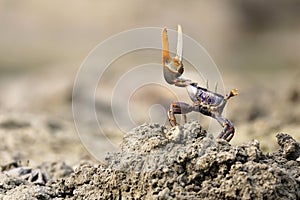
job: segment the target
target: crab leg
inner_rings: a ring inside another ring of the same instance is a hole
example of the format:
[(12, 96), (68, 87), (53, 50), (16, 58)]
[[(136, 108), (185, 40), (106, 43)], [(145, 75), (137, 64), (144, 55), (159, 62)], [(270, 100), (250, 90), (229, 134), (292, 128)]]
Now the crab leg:
[(234, 135), (235, 130), (233, 125), (229, 120), (225, 118), (220, 115), (216, 115), (218, 116), (213, 116), (221, 125), (223, 128), (223, 129), (219, 135), (218, 134), (218, 138), (224, 139), (229, 142), (232, 138)]
[(178, 125), (176, 121), (175, 114), (183, 114), (185, 122), (186, 120), (186, 114), (192, 111), (193, 111), (193, 106), (190, 105), (186, 103), (182, 102), (175, 102), (171, 104), (169, 109), (168, 112), (168, 116), (171, 126), (175, 126)]

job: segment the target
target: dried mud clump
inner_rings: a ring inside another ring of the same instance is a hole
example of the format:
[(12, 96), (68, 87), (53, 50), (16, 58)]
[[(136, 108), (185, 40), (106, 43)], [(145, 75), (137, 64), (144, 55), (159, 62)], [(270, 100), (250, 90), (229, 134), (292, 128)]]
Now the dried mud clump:
[(170, 129), (157, 124), (139, 126), (125, 135), (121, 147), (120, 152), (107, 155), (105, 162), (96, 166), (84, 161), (74, 171), (63, 163), (50, 163), (41, 165), (39, 169), (47, 178), (43, 184), (24, 179), (24, 176), (12, 175), (16, 171), (27, 169), (20, 166), (14, 166), (12, 171), (11, 166), (2, 167), (2, 172), (0, 176), (0, 197), (5, 199), (300, 199), (300, 144), (287, 134), (278, 134), (277, 137), (280, 148), (276, 152), (264, 154), (260, 149), (259, 142), (255, 140), (246, 144), (238, 146), (232, 146), (224, 140), (215, 140), (213, 136), (206, 133), (197, 122), (190, 122), (184, 125)]
[(143, 125), (126, 134), (120, 152), (107, 156), (106, 163), (98, 166), (93, 166), (89, 164), (81, 165), (69, 178), (59, 180), (55, 186), (56, 195), (68, 198), (109, 199), (226, 199), (300, 199), (300, 165), (296, 158), (299, 154), (299, 143), (286, 134), (277, 134), (278, 142), (281, 148), (277, 152), (264, 154), (260, 150), (258, 141), (253, 141), (243, 145), (234, 147), (222, 140), (214, 140), (213, 136), (206, 133), (197, 122), (191, 122), (182, 126), (168, 130), (163, 126), (157, 124), (151, 125)]

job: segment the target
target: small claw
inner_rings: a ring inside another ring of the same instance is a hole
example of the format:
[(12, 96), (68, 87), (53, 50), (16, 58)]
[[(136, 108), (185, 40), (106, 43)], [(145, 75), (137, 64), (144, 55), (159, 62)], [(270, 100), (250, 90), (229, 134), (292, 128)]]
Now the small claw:
[(234, 96), (238, 95), (238, 91), (237, 93), (238, 89), (232, 89), (231, 92), (232, 96)]
[(238, 93), (237, 91), (239, 90), (235, 89), (232, 89), (229, 94), (226, 95), (226, 100), (230, 99), (230, 98), (235, 96), (239, 94)]

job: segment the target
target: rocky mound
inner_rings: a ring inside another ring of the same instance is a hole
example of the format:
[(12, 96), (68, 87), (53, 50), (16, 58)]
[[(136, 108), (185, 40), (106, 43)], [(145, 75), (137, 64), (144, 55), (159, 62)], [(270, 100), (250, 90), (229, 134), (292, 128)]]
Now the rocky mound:
[[(213, 136), (206, 133), (197, 122), (192, 122), (169, 130), (165, 127), (157, 124), (140, 126), (125, 135), (120, 152), (108, 155), (105, 162), (97, 166), (87, 163), (83, 163), (72, 173), (61, 173), (65, 176), (60, 178), (49, 176), (45, 184), (33, 183), (23, 179), (19, 176), (13, 176), (9, 174), (10, 170), (4, 169), (0, 179), (0, 193), (2, 197), (22, 199), (35, 198), (49, 199), (53, 198), (70, 199), (175, 199), (296, 199), (300, 199), (300, 144), (287, 134), (278, 133), (277, 138), (280, 149), (276, 152), (264, 154), (260, 149), (258, 140), (239, 146), (232, 146), (224, 140), (215, 140)], [(44, 173), (49, 174), (49, 169), (56, 168), (45, 168)], [(63, 168), (68, 169), (65, 165)]]

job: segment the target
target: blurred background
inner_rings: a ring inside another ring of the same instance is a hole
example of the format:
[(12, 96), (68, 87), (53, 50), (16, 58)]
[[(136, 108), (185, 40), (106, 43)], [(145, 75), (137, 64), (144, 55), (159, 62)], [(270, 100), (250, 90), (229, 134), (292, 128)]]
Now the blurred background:
[[(79, 67), (90, 51), (98, 44), (113, 35), (125, 30), (142, 27), (166, 27), (176, 29), (177, 24), (181, 24), (184, 32), (204, 46), (220, 70), (227, 92), (232, 88), (239, 88), (239, 95), (230, 101), (227, 107), (227, 116), (235, 123), (236, 135), (232, 141), (233, 144), (239, 144), (254, 139), (260, 140), (263, 151), (270, 151), (277, 148), (275, 135), (279, 132), (289, 133), (300, 141), (300, 2), (295, 0), (265, 2), (257, 0), (231, 1), (164, 1), (150, 2), (142, 0), (114, 1), (73, 1), (69, 0), (33, 1), (0, 0), (0, 107), (1, 118), (0, 125), (2, 138), (13, 137), (7, 143), (14, 141), (11, 145), (1, 147), (2, 152), (12, 152), (14, 159), (38, 155), (37, 161), (45, 159), (37, 149), (50, 145), (41, 153), (46, 155), (50, 152), (62, 159), (73, 159), (75, 153), (80, 154), (76, 159), (88, 156), (81, 144), (74, 128), (71, 105), (72, 101), (72, 87)], [(28, 143), (27, 139), (46, 131), (52, 139)], [(136, 105), (145, 103), (147, 94), (142, 94), (143, 98), (136, 98)], [(126, 58), (143, 61), (139, 54)], [(28, 153), (22, 150), (30, 143), (31, 149)], [(59, 157), (64, 150), (69, 153)], [(8, 132), (16, 134), (9, 137)], [(104, 80), (102, 84), (110, 84)], [(109, 104), (103, 106), (106, 110)], [(139, 121), (143, 121), (142, 116)], [(18, 143), (18, 138), (22, 138)]]

